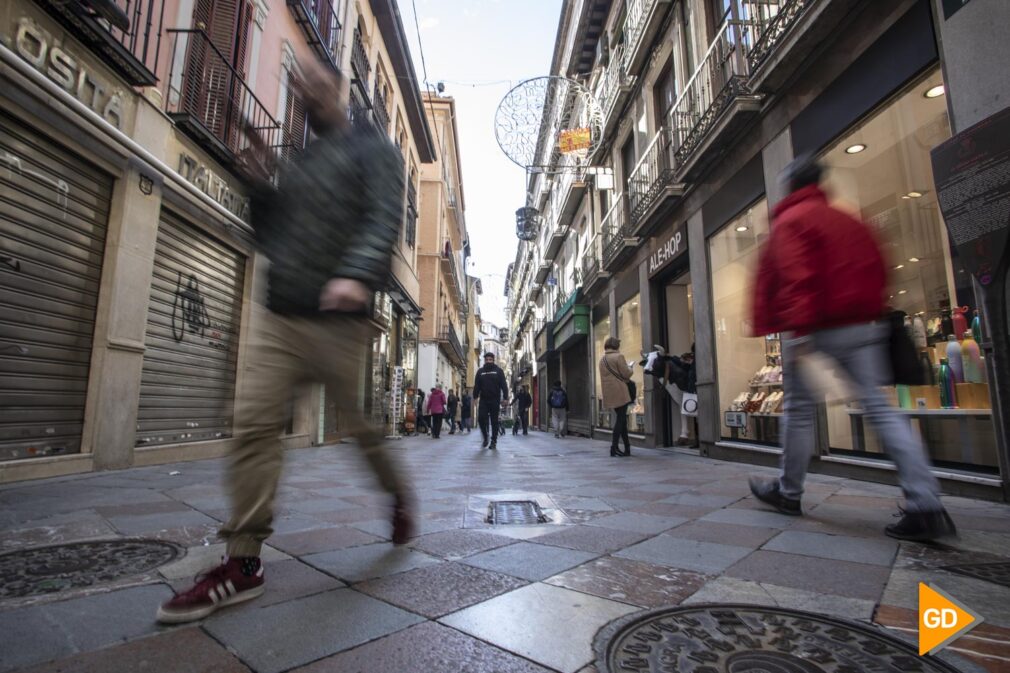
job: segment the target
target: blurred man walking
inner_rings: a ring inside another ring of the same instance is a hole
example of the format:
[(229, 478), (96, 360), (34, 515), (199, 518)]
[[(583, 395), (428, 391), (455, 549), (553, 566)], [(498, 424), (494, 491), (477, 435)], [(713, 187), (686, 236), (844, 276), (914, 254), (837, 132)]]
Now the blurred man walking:
[(482, 448), (497, 449), (497, 441), (500, 434), (499, 416), (501, 408), (508, 400), (508, 387), (504, 371), (495, 364), (495, 357), (493, 353), (489, 352), (484, 355), (484, 364), (477, 372), (474, 383), (473, 397), (478, 403), (478, 421), (483, 438)]
[(247, 166), (257, 184), (252, 192), (252, 217), (258, 244), (270, 261), (268, 302), (251, 345), (249, 379), (236, 408), (237, 439), (226, 479), (231, 499), (231, 518), (219, 531), (227, 543), (227, 557), (221, 565), (198, 578), (194, 586), (161, 606), (156, 617), (163, 623), (179, 623), (200, 619), (222, 607), (257, 597), (264, 592), (264, 575), (260, 557), (262, 543), (272, 534), (273, 508), (283, 461), (280, 436), (286, 421), (286, 405), (297, 385), (316, 382), (345, 393), (337, 397), (348, 434), (355, 437), (380, 486), (393, 497), (393, 543), (404, 544), (412, 534), (409, 488), (383, 448), (381, 430), (368, 424), (355, 404), (364, 355), (373, 332), (365, 317), (374, 292), (382, 288), (390, 274), (390, 256), (398, 235), (404, 191), (403, 167), (393, 146), (379, 134), (350, 130), (339, 77), (329, 71), (316, 70), (294, 84), (306, 104), (315, 139), (294, 163), (283, 168), (276, 189), (271, 182), (273, 154), (254, 130), (246, 130), (252, 147)]

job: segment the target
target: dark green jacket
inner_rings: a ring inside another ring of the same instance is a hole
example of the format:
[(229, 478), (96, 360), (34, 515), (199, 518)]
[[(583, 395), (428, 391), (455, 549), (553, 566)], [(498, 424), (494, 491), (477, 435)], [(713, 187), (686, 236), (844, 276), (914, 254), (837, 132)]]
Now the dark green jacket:
[(281, 314), (308, 315), (318, 313), (320, 292), (331, 278), (359, 279), (374, 291), (385, 289), (390, 275), (391, 254), (398, 239), (403, 212), (404, 172), (402, 160), (389, 140), (376, 133), (355, 129), (328, 134), (313, 141), (295, 161), (282, 169), (277, 189), (266, 187), (255, 191), (252, 200), (252, 222), (261, 251), (270, 259), (268, 309)]

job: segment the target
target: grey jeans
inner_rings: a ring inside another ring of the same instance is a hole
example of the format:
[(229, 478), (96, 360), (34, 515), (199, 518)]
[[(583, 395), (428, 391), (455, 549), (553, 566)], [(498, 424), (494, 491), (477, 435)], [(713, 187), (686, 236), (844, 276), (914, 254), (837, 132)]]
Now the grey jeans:
[(555, 434), (565, 435), (567, 430), (567, 410), (563, 408), (551, 408), (552, 423)]
[(819, 331), (800, 339), (783, 338), (784, 400), (782, 474), (780, 481), (781, 493), (787, 497), (797, 499), (802, 495), (804, 481), (815, 444), (815, 420), (817, 400), (798, 370), (796, 358), (800, 349), (809, 346), (835, 360), (854, 385), (865, 412), (865, 417), (874, 429), (885, 451), (896, 464), (900, 483), (906, 499), (906, 509), (915, 512), (928, 512), (941, 510), (938, 481), (932, 473), (921, 441), (908, 422), (889, 403), (880, 386), (885, 385), (890, 365), (887, 359), (888, 326), (880, 323), (867, 323)]

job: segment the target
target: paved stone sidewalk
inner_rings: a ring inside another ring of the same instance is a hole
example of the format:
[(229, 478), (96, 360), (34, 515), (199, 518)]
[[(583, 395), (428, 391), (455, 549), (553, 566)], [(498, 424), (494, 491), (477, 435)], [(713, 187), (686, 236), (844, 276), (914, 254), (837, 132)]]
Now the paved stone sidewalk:
[[(558, 441), (542, 433), (502, 439), (499, 452), (481, 451), (476, 435), (397, 440), (393, 451), (414, 478), (421, 508), (420, 536), (404, 549), (389, 544), (388, 506), (352, 444), (288, 451), (274, 535), (266, 552), (267, 593), (257, 601), (221, 611), (200, 624), (170, 628), (154, 623), (156, 606), (222, 555), (214, 535), (229, 506), (221, 489), (222, 459), (9, 485), (0, 489), (0, 553), (72, 541), (143, 537), (170, 541), (188, 550), (185, 557), (159, 569), (107, 584), (26, 599), (0, 596), (0, 671), (300, 672), (593, 672), (592, 637), (606, 623), (646, 607), (730, 601), (797, 608), (886, 626), (914, 639), (918, 581), (931, 581), (984, 616), (986, 624), (955, 643), (953, 651), (989, 671), (1010, 671), (1010, 588), (941, 570), (945, 565), (1005, 561), (1010, 557), (1010, 507), (960, 498), (945, 499), (963, 535), (951, 547), (898, 544), (881, 533), (896, 511), (897, 488), (818, 475), (810, 476), (803, 519), (768, 512), (748, 494), (746, 476), (771, 470), (664, 451), (636, 450), (631, 458), (609, 458), (606, 443), (573, 438)], [(482, 521), (489, 498), (534, 498), (565, 523), (494, 528)]]

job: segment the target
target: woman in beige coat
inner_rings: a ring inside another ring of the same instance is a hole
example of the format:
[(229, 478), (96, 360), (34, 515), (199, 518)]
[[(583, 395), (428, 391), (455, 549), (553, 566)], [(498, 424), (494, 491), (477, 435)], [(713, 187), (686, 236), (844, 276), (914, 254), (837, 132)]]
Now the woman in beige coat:
[[(619, 351), (621, 341), (615, 337), (610, 337), (604, 342), (605, 354), (600, 358), (599, 367), (603, 407), (614, 410), (615, 418), (610, 456), (630, 456), (630, 442), (628, 434), (627, 421), (628, 406), (633, 402), (627, 385), (632, 377), (632, 370)], [(622, 454), (618, 450), (618, 443), (623, 438), (625, 450)]]

